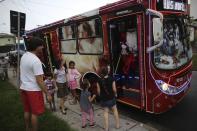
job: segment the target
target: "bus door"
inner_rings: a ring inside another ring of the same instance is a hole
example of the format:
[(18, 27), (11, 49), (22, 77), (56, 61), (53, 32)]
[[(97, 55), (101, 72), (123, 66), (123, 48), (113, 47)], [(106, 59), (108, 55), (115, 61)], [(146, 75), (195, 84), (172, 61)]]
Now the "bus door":
[(139, 70), (139, 60), (138, 39), (138, 28), (137, 21), (138, 17), (137, 14), (132, 14), (125, 16), (122, 17), (110, 18), (107, 23), (109, 35), (109, 44), (111, 56), (111, 63), (113, 71), (114, 76), (116, 79), (116, 83), (118, 91), (118, 101), (139, 108), (141, 108), (141, 96)]

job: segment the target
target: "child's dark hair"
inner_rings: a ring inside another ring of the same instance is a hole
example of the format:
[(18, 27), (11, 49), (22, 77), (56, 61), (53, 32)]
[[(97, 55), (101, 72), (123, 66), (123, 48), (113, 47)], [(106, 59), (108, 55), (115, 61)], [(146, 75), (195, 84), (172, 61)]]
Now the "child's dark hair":
[(82, 82), (82, 89), (85, 90), (90, 86), (90, 83), (88, 79), (84, 79)]
[(53, 76), (51, 72), (47, 72), (45, 76), (48, 77), (52, 77)]
[(101, 76), (103, 79), (105, 75), (106, 76), (108, 73), (108, 68), (107, 67), (103, 67), (101, 71)]
[(75, 65), (75, 62), (74, 61), (70, 61), (69, 63), (69, 67), (72, 63), (73, 64)]
[(25, 45), (26, 43), (27, 49), (28, 51), (32, 51), (36, 50), (36, 48), (40, 47), (38, 46), (43, 46), (45, 44), (44, 40), (40, 39), (42, 38), (37, 37), (33, 37), (25, 40)]
[(56, 63), (56, 68), (59, 69), (61, 68), (61, 65), (63, 60), (61, 59), (59, 59)]

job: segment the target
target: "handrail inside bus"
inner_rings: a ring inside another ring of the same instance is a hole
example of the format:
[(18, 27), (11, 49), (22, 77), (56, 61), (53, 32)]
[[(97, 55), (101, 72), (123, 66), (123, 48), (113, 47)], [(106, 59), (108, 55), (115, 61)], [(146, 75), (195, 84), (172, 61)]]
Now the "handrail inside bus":
[(163, 42), (163, 41), (162, 39), (159, 43), (159, 44), (152, 46), (147, 48), (147, 53), (149, 53), (153, 51), (157, 48), (161, 46), (162, 46)]

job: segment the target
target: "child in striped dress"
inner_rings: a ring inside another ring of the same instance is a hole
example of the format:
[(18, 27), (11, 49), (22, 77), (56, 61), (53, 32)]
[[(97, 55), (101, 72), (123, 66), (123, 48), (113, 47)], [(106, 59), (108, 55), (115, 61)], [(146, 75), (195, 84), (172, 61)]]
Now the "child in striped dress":
[(52, 100), (53, 101), (49, 102), (51, 111), (56, 111), (55, 101), (54, 96), (56, 88), (55, 89), (56, 85), (55, 87), (55, 82), (52, 78), (52, 74), (50, 73), (49, 72), (46, 76), (46, 78), (44, 82), (45, 82), (45, 85), (47, 88), (48, 93), (51, 94)]

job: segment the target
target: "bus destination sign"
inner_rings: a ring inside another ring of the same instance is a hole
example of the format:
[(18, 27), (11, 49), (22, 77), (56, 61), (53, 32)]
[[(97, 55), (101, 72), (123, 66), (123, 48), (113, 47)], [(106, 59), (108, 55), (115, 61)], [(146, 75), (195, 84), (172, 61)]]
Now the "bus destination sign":
[(157, 0), (157, 10), (167, 10), (182, 11), (186, 11), (186, 2), (185, 1), (187, 0)]

